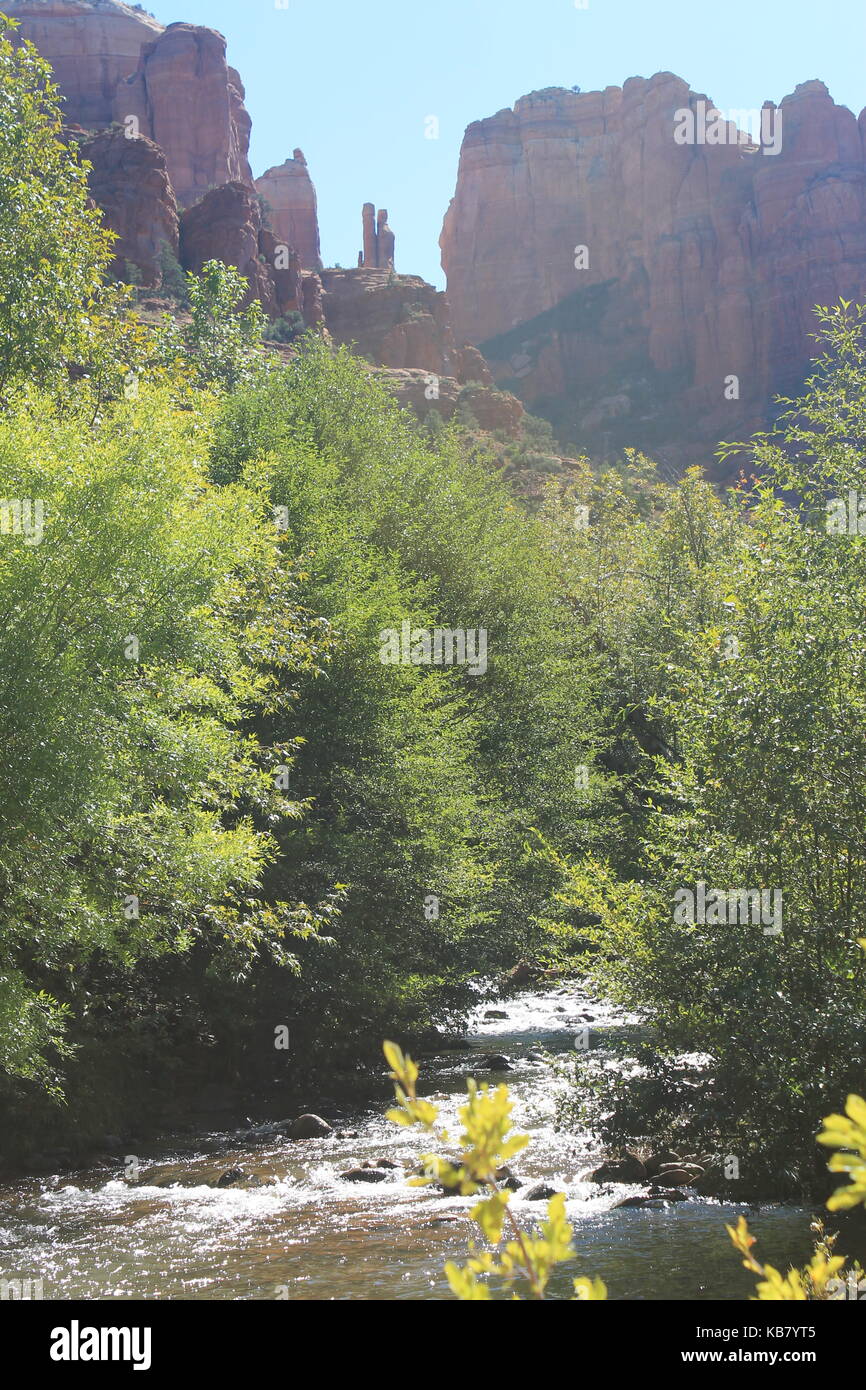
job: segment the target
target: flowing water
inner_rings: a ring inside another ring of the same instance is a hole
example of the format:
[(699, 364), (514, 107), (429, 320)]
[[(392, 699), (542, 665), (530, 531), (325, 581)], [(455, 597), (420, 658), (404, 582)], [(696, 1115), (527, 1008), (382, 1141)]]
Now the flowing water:
[[(186, 1139), (143, 1163), (134, 1182), (100, 1170), (24, 1182), (0, 1191), (0, 1279), (41, 1280), (45, 1299), (330, 1300), (425, 1300), (451, 1297), (441, 1267), (465, 1253), (470, 1202), (407, 1185), (406, 1176), (430, 1141), (386, 1122), (383, 1107), (341, 1118), (339, 1136), (292, 1142), (278, 1136), (202, 1135), (194, 1146)], [(507, 1017), (485, 1018), (491, 1006), (478, 1008), (465, 1050), (423, 1059), (423, 1075), (447, 1125), (465, 1093), (466, 1075), (507, 1080), (515, 1103), (514, 1123), (531, 1136), (531, 1145), (511, 1165), (524, 1185), (511, 1200), (519, 1219), (532, 1222), (546, 1206), (525, 1196), (541, 1178), (567, 1193), (567, 1213), (575, 1228), (576, 1260), (561, 1272), (553, 1293), (567, 1298), (572, 1276), (586, 1273), (605, 1279), (611, 1299), (744, 1299), (754, 1288), (724, 1232), (724, 1223), (747, 1211), (761, 1254), (775, 1264), (804, 1261), (808, 1250), (808, 1212), (785, 1206), (750, 1209), (698, 1198), (654, 1208), (616, 1209), (616, 1203), (640, 1189), (581, 1180), (601, 1155), (590, 1137), (554, 1128), (557, 1098), (565, 1083), (549, 1059), (530, 1058), (531, 1053), (563, 1054), (574, 1046), (576, 1032), (588, 1023), (592, 1047), (602, 1050), (624, 1023), (610, 1009), (571, 988), (519, 995), (495, 1007)], [(340, 1174), (384, 1157), (397, 1164), (374, 1183), (347, 1182)], [(261, 1185), (214, 1186), (220, 1175), (235, 1166)], [(506, 1075), (478, 1067), (488, 1053), (505, 1053), (512, 1063)]]

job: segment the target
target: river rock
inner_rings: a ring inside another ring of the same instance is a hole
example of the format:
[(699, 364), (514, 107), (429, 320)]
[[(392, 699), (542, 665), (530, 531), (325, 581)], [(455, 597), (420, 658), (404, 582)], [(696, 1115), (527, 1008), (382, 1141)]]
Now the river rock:
[(387, 1180), (387, 1173), (379, 1168), (370, 1168), (359, 1167), (342, 1172), (339, 1177), (344, 1181), (359, 1183), (377, 1183)]
[(504, 992), (525, 988), (535, 981), (541, 973), (540, 967), (532, 962), (528, 961), (521, 961), (500, 978), (500, 989)]
[(488, 1054), (480, 1059), (478, 1065), (481, 1069), (496, 1070), (509, 1070), (511, 1067), (511, 1062), (509, 1058), (502, 1054)]
[(247, 1177), (246, 1173), (240, 1168), (232, 1168), (223, 1173), (216, 1182), (216, 1187), (221, 1189), (230, 1187), (246, 1181)]
[(658, 1207), (670, 1202), (675, 1202), (688, 1200), (685, 1194), (676, 1190), (653, 1191), (647, 1195), (636, 1195), (630, 1196), (616, 1203), (613, 1209), (641, 1207)]
[(590, 1180), (596, 1182), (606, 1182), (633, 1183), (646, 1181), (648, 1175), (644, 1163), (634, 1154), (627, 1152), (620, 1158), (606, 1161), (591, 1173)]
[(484, 1014), (484, 1019), (489, 1021), (498, 1020), (505, 1020), (509, 1017), (506, 1011), (497, 1009), (487, 1009)]
[(542, 1181), (535, 1184), (522, 1193), (523, 1199), (531, 1201), (546, 1201), (561, 1193), (563, 1189), (558, 1189)]
[(689, 1185), (702, 1175), (704, 1170), (696, 1165), (688, 1167), (675, 1164), (666, 1164), (659, 1169), (657, 1174), (658, 1178), (675, 1185)]
[(706, 1170), (692, 1181), (689, 1185), (702, 1196), (719, 1196), (725, 1191), (727, 1183), (721, 1168), (713, 1167), (711, 1170)]
[(333, 1127), (316, 1114), (308, 1113), (300, 1116), (292, 1122), (287, 1131), (289, 1137), (296, 1140), (325, 1137), (333, 1133)]
[(392, 1159), (385, 1157), (381, 1157), (375, 1161), (375, 1167), (379, 1169), (390, 1170), (394, 1170), (402, 1168), (402, 1164)]
[(661, 1150), (652, 1154), (644, 1160), (646, 1171), (650, 1177), (654, 1177), (663, 1166), (679, 1165), (683, 1162), (681, 1156), (670, 1150)]

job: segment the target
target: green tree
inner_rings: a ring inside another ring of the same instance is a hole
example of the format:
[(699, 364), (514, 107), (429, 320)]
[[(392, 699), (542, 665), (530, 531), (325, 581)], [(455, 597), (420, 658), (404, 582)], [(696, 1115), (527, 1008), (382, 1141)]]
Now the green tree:
[(161, 394), (144, 392), (138, 401), (116, 403), (96, 430), (55, 412), (47, 396), (6, 415), (0, 433), (0, 466), (7, 498), (20, 499), (23, 529), (11, 501), (0, 545), (0, 725), (5, 771), (0, 797), (0, 1063), (8, 1074), (54, 1082), (52, 1046), (67, 1015), (79, 1019), (101, 1005), (92, 967), (99, 960), (120, 969), (211, 941), (234, 958), (236, 974), (243, 975), (261, 950), (291, 965), (288, 941), (316, 929), (316, 917), (283, 900), (265, 903), (257, 889), (277, 847), (268, 829), (303, 810), (275, 782), (272, 768), (293, 755), (287, 746), (266, 748), (243, 729), (245, 721), (287, 699), (291, 676), (320, 664), (321, 637), (302, 609), (261, 489), (209, 486), (199, 442), (204, 421), (200, 413), (173, 411)]
[(13, 42), (9, 35), (16, 26), (0, 14), (0, 300), (0, 401), (7, 398), (12, 383), (28, 377), (43, 382), (59, 379), (68, 363), (88, 353), (102, 282), (111, 258), (111, 234), (103, 230), (100, 212), (89, 204), (86, 166), (79, 162), (74, 148), (63, 143), (59, 96), (48, 65), (29, 42)]
[[(862, 536), (827, 525), (830, 515), (866, 487), (866, 358), (863, 311), (841, 306), (819, 314), (824, 352), (801, 400), (791, 402), (775, 433), (755, 440), (753, 479), (722, 502), (695, 476), (685, 479), (653, 526), (631, 525), (633, 587), (618, 618), (602, 603), (596, 621), (617, 666), (630, 668), (632, 726), (641, 733), (644, 758), (632, 790), (633, 863), (609, 853), (564, 868), (563, 905), (594, 953), (589, 968), (600, 986), (651, 1018), (659, 1051), (650, 1061), (658, 1084), (637, 1083), (646, 1104), (617, 1103), (607, 1132), (618, 1139), (649, 1133), (738, 1154), (751, 1179), (774, 1187), (810, 1187), (821, 1178), (811, 1137), (825, 1104), (856, 1089), (866, 1032), (863, 961), (856, 944), (866, 921), (862, 832), (866, 725), (862, 698), (866, 580)], [(677, 893), (710, 890), (773, 892), (782, 909), (778, 924), (722, 912), (687, 920), (674, 914)], [(696, 1051), (712, 1059), (701, 1079), (685, 1078), (676, 1055)], [(585, 566), (601, 541), (589, 538)]]
[(186, 276), (191, 321), (182, 327), (167, 316), (163, 330), (162, 349), (164, 358), (185, 361), (192, 367), (196, 384), (231, 391), (252, 378), (264, 366), (260, 346), (266, 319), (260, 304), (256, 299), (243, 310), (241, 306), (249, 294), (249, 283), (235, 268), (213, 260), (204, 264), (200, 276), (191, 273)]

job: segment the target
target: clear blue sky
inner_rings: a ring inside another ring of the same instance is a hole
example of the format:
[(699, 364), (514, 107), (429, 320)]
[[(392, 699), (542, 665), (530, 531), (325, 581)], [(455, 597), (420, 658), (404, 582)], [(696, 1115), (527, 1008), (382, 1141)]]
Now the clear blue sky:
[[(860, 0), (591, 0), (584, 11), (571, 0), (314, 0), (288, 0), (287, 8), (277, 8), (278, 0), (144, 0), (161, 23), (184, 20), (217, 28), (228, 38), (229, 61), (241, 72), (253, 121), (252, 160), (255, 175), (290, 155), (297, 145), (304, 150), (318, 194), (324, 263), (354, 265), (360, 245), (360, 211), (365, 200), (387, 207), (396, 238), (396, 268), (443, 284), (437, 247), (442, 218), (453, 192), (462, 133), (470, 121), (490, 115), (535, 88), (578, 85), (585, 91), (671, 69), (722, 108), (754, 108), (767, 99), (778, 101), (801, 81), (821, 77), (835, 99), (858, 113), (866, 103), (866, 2)], [(425, 117), (438, 116), (439, 140), (425, 139)]]

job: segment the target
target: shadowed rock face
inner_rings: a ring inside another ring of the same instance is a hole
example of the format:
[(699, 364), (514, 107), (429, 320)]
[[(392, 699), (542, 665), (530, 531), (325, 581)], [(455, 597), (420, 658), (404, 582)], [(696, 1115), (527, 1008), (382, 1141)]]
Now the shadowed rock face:
[(102, 210), (105, 223), (119, 238), (114, 245), (113, 272), (123, 279), (131, 262), (139, 268), (141, 284), (146, 287), (159, 286), (161, 279), (161, 252), (164, 244), (177, 256), (179, 241), (178, 213), (163, 154), (157, 145), (143, 137), (128, 140), (122, 130), (110, 129), (89, 137), (82, 130), (77, 136), (81, 157), (92, 165), (87, 179), (91, 196)]
[(725, 143), (677, 143), (678, 112), (712, 113), (713, 105), (669, 72), (583, 95), (557, 89), (534, 93), (466, 130), (454, 198), (446, 215), (440, 243), (456, 337), (480, 345), (498, 380), (570, 427), (574, 438), (640, 444), (681, 463), (706, 452), (706, 444), (765, 423), (774, 394), (798, 388), (809, 368), (814, 303), (866, 298), (866, 120), (834, 104), (822, 82), (805, 82), (769, 116), (764, 145), (752, 150), (729, 125)]
[(221, 186), (209, 193), (191, 208), (182, 213), (180, 223), (180, 257), (183, 268), (198, 275), (208, 261), (218, 259), (238, 269), (251, 282), (247, 302), (258, 297), (266, 312), (273, 316), (278, 312), (273, 271), (260, 257), (263, 232), (259, 204), (251, 187), (238, 181)]

